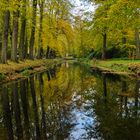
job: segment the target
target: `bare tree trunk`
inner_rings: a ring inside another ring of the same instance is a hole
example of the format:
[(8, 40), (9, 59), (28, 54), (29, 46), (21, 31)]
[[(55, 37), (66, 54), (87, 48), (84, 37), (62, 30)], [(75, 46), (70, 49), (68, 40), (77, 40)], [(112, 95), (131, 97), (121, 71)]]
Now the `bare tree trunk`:
[(22, 22), (21, 25), (20, 39), (19, 48), (19, 54), (20, 60), (23, 60), (24, 59), (25, 47), (25, 40), (26, 26), (26, 0), (23, 0), (22, 10), (21, 21)]
[[(1, 62), (3, 63), (7, 63), (7, 55), (8, 41), (8, 32), (9, 26), (10, 14), (9, 10), (6, 10), (4, 13), (4, 21), (3, 34), (2, 43), (2, 47)], [(9, 0), (6, 1), (9, 2)]]
[(40, 0), (39, 7), (40, 5), (40, 25), (39, 34), (38, 47), (38, 58), (41, 59), (42, 57), (42, 30), (43, 26), (42, 28), (43, 17), (44, 5), (44, 0)]
[(35, 34), (35, 30), (36, 22), (36, 18), (37, 4), (37, 0), (33, 0), (33, 6), (32, 19), (32, 23), (31, 32), (30, 45), (29, 57), (30, 59), (34, 59), (34, 48)]
[(103, 46), (102, 55), (102, 59), (106, 59), (106, 44), (107, 36), (105, 32), (103, 35)]
[(135, 29), (135, 34), (136, 48), (136, 58), (140, 58), (140, 44), (139, 40), (140, 42), (139, 35), (139, 29), (137, 29), (139, 28)]
[(17, 52), (18, 38), (18, 21), (19, 15), (19, 11), (18, 9), (15, 13), (14, 11), (13, 24), (13, 28), (12, 41), (11, 55), (11, 60), (15, 62), (17, 62)]

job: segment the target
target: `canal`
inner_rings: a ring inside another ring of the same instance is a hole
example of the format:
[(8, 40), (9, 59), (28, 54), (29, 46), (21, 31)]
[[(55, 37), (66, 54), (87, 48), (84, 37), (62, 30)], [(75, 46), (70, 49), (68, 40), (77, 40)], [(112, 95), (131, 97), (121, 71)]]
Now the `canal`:
[(48, 140), (46, 139), (53, 140), (140, 140), (140, 134), (140, 81), (136, 80), (132, 80), (124, 76), (108, 75), (93, 71), (87, 66), (76, 63), (64, 63), (56, 67), (47, 70), (47, 71), (33, 75), (25, 79), (12, 82), (6, 84), (0, 85), (0, 140)]

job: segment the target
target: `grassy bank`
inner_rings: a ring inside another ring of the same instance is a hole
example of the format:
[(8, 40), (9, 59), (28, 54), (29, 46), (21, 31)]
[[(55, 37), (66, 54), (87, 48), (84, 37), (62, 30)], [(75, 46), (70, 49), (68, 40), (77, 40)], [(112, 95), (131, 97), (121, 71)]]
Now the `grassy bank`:
[(113, 60), (91, 60), (89, 63), (93, 69), (103, 71), (105, 73), (113, 73), (118, 74), (129, 75), (133, 76), (140, 77), (140, 60), (121, 60), (113, 59), (115, 60), (111, 59)]
[(59, 59), (44, 59), (42, 60), (27, 60), (23, 62), (16, 63), (9, 61), (8, 64), (0, 64), (0, 83), (7, 82), (18, 79), (26, 77), (34, 73), (43, 71), (55, 66), (56, 65), (61, 63), (63, 61)]

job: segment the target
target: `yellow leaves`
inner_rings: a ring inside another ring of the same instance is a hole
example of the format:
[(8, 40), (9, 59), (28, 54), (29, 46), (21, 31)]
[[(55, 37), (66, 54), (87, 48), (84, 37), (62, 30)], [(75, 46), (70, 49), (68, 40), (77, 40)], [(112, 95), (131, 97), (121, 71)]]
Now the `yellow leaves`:
[(128, 44), (127, 47), (132, 50), (135, 50), (136, 48), (136, 46), (134, 45)]
[(67, 39), (65, 35), (59, 35), (57, 39), (57, 46), (58, 44), (57, 48), (59, 52), (62, 56), (64, 56), (66, 51), (67, 51), (68, 43)]
[(72, 42), (74, 37), (74, 32), (70, 24), (71, 23), (66, 22), (68, 21), (63, 20), (59, 20), (58, 23), (58, 30), (59, 28), (62, 32), (62, 34), (64, 34), (68, 40), (68, 41)]
[(133, 26), (131, 25), (135, 23), (134, 22), (136, 19), (134, 15), (135, 15), (135, 11), (137, 10), (137, 6), (139, 5), (135, 4), (135, 2), (131, 0), (117, 0), (115, 4), (112, 5), (109, 12), (109, 16), (111, 17), (112, 21), (116, 22), (116, 25), (112, 27), (114, 28), (115, 26), (121, 28), (126, 28), (128, 26)]
[(20, 6), (19, 8), (20, 5), (20, 2), (22, 1), (18, 0), (10, 0), (9, 3), (9, 10), (12, 12), (18, 10), (19, 10)]
[(129, 39), (133, 39), (135, 34), (133, 30), (130, 28), (128, 29), (127, 30), (127, 38)]
[(10, 6), (10, 3), (9, 2), (5, 0), (1, 0), (0, 3), (0, 13), (1, 15), (4, 11), (9, 10)]

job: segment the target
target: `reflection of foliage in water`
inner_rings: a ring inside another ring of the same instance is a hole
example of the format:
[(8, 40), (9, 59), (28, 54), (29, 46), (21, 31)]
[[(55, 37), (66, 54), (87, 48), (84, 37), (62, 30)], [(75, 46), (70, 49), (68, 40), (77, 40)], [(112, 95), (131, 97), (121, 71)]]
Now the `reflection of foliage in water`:
[(91, 74), (88, 68), (81, 65), (64, 63), (61, 66), (36, 75), (24, 80), (8, 84), (2, 85), (1, 89), (0, 98), (0, 132), (0, 139), (6, 139), (7, 136), (10, 140), (15, 138), (34, 139), (48, 139), (46, 138), (55, 139), (89, 139), (93, 138), (98, 139), (111, 139), (115, 140), (126, 139), (139, 139), (140, 137), (139, 130), (140, 132), (140, 126), (139, 97), (139, 91), (140, 83), (138, 80), (136, 83), (125, 78), (110, 76), (102, 75), (95, 73)]
[(96, 122), (94, 126), (89, 125), (87, 128), (89, 132), (88, 137), (88, 139), (92, 138), (109, 140), (118, 140), (139, 139), (140, 137), (140, 133), (137, 132), (140, 131), (140, 118), (138, 114), (138, 90), (140, 86), (140, 84), (137, 83), (135, 87), (134, 88), (134, 83), (131, 81), (127, 81), (127, 82), (122, 80), (120, 81), (110, 81), (110, 79), (104, 75), (101, 77), (103, 78), (97, 79), (95, 89), (97, 94), (95, 94), (87, 98), (94, 99), (92, 106), (94, 109), (96, 116)]
[[(53, 136), (62, 139), (68, 137), (70, 129), (74, 126), (70, 121), (70, 107), (72, 95), (73, 92), (79, 92), (85, 87), (82, 87), (82, 80), (85, 76), (85, 71), (81, 69), (82, 67), (77, 66), (73, 67), (65, 63), (60, 68), (54, 69), (50, 69), (44, 73), (42, 73), (19, 82), (15, 82), (7, 85), (8, 89), (8, 94), (2, 94), (0, 97), (5, 99), (3, 105), (0, 106), (4, 106), (4, 112), (9, 120), (5, 120), (12, 123), (10, 125), (6, 123), (4, 128), (0, 125), (3, 132), (3, 137), (7, 136), (7, 130), (9, 133), (8, 137), (12, 139), (11, 135), (14, 137), (19, 138), (24, 137), (24, 139), (30, 139), (28, 138), (38, 139), (40, 138), (45, 139)], [(3, 117), (1, 124), (5, 121)], [(4, 88), (4, 84), (2, 88)], [(3, 112), (2, 114), (1, 116), (3, 116)]]

